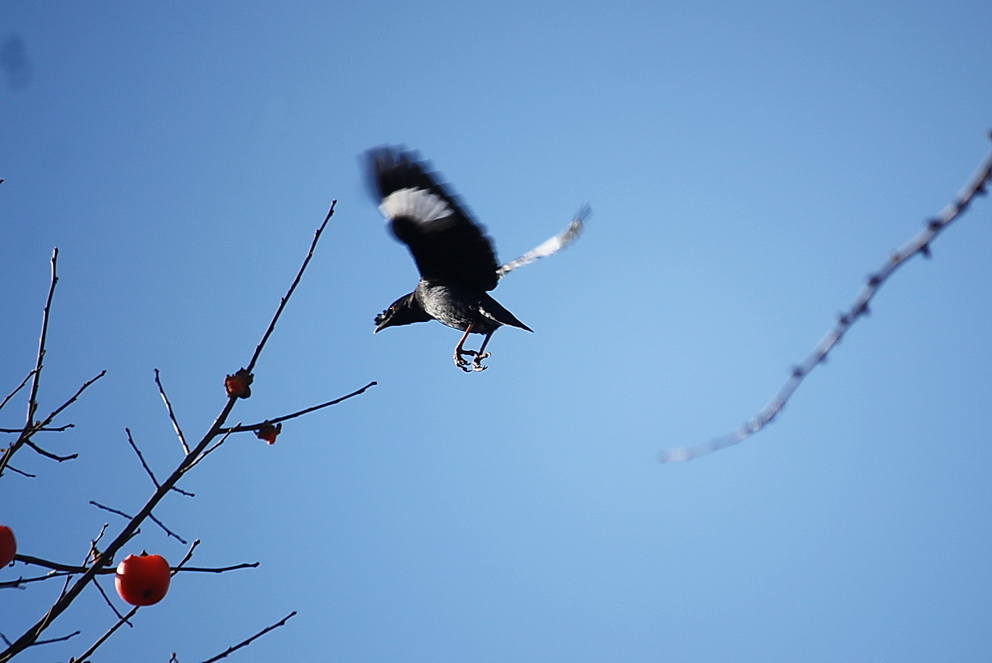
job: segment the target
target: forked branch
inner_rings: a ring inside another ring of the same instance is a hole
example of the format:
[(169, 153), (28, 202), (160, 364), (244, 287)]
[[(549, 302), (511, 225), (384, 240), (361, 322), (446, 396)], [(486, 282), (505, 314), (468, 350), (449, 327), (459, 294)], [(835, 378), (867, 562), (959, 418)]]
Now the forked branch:
[[(165, 496), (174, 489), (184, 473), (197, 463), (216, 438), (228, 436), (231, 432), (225, 428), (225, 423), (238, 399), (238, 395), (230, 395), (210, 427), (197, 443), (191, 447), (169, 476), (163, 479), (152, 478), (157, 487), (144, 506), (132, 516), (119, 512), (128, 520), (115, 538), (102, 551), (97, 551), (95, 544), (91, 547), (92, 556), (88, 566), (78, 567), (83, 572), (71, 583), (74, 571), (62, 569), (53, 572), (66, 574), (66, 585), (56, 601), (43, 616), (0, 654), (0, 663), (6, 662), (25, 649), (39, 643), (40, 637), (70, 605), (85, 587), (99, 575), (107, 573), (111, 561), (124, 544), (134, 536), (140, 526), (147, 519), (155, 520), (151, 513)], [(255, 350), (245, 370), (251, 373), (281, 314), (300, 281), (314, 253), (318, 240), (334, 212), (335, 200), (314, 235), (308, 253)], [(30, 399), (28, 428), (34, 427), (31, 421), (36, 407), (36, 386), (44, 350), (44, 341), (47, 330), (47, 317), (56, 278), (54, 273), (55, 259), (53, 255), (53, 279), (47, 305), (37, 366), (32, 376), (33, 381)], [(125, 615), (78, 660), (83, 660), (134, 614), (134, 609)], [(293, 615), (289, 615), (280, 622), (267, 628), (212, 660), (218, 660), (283, 624)], [(54, 416), (70, 403), (101, 374), (83, 386), (77, 394), (42, 423), (46, 426)], [(307, 410), (313, 411), (363, 392), (370, 384), (353, 394)], [(5, 454), (0, 470), (6, 465), (9, 454)], [(194, 569), (205, 571), (221, 572), (214, 569)], [(175, 425), (175, 419), (169, 406), (170, 415)], [(176, 425), (178, 435), (185, 441)]]

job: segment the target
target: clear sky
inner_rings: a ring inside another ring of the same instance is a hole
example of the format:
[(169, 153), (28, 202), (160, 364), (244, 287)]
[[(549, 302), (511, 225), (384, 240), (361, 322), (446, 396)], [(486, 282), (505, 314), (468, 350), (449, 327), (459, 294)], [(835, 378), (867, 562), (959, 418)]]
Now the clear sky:
[[(685, 464), (658, 464), (661, 449), (704, 442), (738, 426), (765, 405), (888, 255), (953, 198), (991, 148), (992, 3), (981, 1), (554, 3), (8, 2), (0, 6), (0, 392), (7, 394), (32, 367), (53, 246), (61, 253), (41, 401), (50, 410), (103, 368), (109, 372), (60, 420), (76, 428), (38, 441), (80, 459), (57, 465), (23, 450), (13, 464), (38, 478), (6, 474), (0, 481), (0, 521), (15, 529), (23, 553), (66, 562), (81, 560), (102, 524), (122, 525), (88, 500), (134, 512), (151, 489), (125, 438), (126, 426), (160, 475), (177, 465), (181, 453), (152, 378), (157, 368), (188, 437), (199, 438), (223, 405), (222, 378), (247, 362), (333, 198), (338, 210), (258, 366), (252, 399), (238, 404), (231, 423), (275, 417), (380, 382), (364, 396), (287, 424), (275, 446), (237, 435), (181, 483), (196, 498), (170, 497), (156, 513), (182, 537), (203, 539), (194, 562), (205, 567), (259, 561), (259, 569), (215, 576), (178, 575), (167, 598), (109, 640), (94, 661), (202, 661), (296, 609), (298, 616), (230, 660), (562, 662), (987, 661), (992, 645), (992, 483), (992, 287), (992, 202), (984, 199), (935, 242), (933, 259), (908, 262), (770, 428), (743, 444)], [(363, 184), (358, 155), (382, 143), (403, 143), (429, 157), (491, 234), (506, 261), (560, 230), (585, 202), (594, 213), (577, 245), (506, 277), (494, 295), (535, 333), (506, 328), (494, 336), (488, 372), (465, 375), (450, 360), (459, 333), (435, 323), (372, 332), (374, 315), (416, 284), (414, 263), (388, 233)], [(46, 635), (84, 634), (23, 656), (28, 661), (64, 660), (85, 650), (115, 619), (92, 588)], [(0, 632), (12, 638), (41, 616), (60, 588), (52, 583), (0, 593)], [(157, 551), (175, 564), (187, 549), (149, 523), (126, 552)], [(22, 424), (21, 400), (0, 412), (0, 427)], [(0, 568), (0, 581), (27, 570)]]

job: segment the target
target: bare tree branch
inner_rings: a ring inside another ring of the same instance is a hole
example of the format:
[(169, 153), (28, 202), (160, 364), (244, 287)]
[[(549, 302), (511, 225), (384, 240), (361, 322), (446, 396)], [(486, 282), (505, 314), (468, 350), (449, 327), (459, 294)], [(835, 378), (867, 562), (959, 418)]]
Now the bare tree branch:
[(249, 645), (255, 640), (276, 629), (283, 626), (293, 617), (298, 613), (293, 611), (281, 620), (263, 629), (254, 635), (242, 642), (229, 648), (223, 652), (203, 662), (204, 663), (214, 663), (228, 656), (238, 650)]
[(323, 231), (334, 213), (337, 200), (333, 200), (325, 219), (315, 232), (312, 242), (303, 262), (287, 292), (282, 298), (278, 307), (271, 321), (248, 364), (243, 370), (247, 373), (252, 372), (265, 344), (274, 330), (276, 324), (290, 298), (301, 279), (305, 270), (313, 256), (316, 246)]
[(40, 383), (40, 376), (46, 351), (47, 334), (52, 302), (56, 285), (58, 281), (57, 270), (58, 248), (54, 247), (51, 259), (51, 275), (50, 286), (43, 312), (43, 318), (36, 363), (32, 377), (25, 428), (26, 430), (32, 427), (36, 411), (38, 406), (37, 399)]
[[(15, 389), (6, 396), (0, 403), (0, 409), (2, 409), (27, 383), (37, 371), (37, 369), (32, 369)], [(20, 432), (20, 428), (15, 432)]]
[[(142, 508), (130, 518), (118, 534), (103, 551), (96, 554), (92, 564), (83, 574), (64, 590), (46, 613), (0, 654), (0, 663), (5, 663), (18, 653), (37, 642), (39, 638), (69, 606), (83, 590), (110, 561), (119, 550), (138, 530), (145, 519), (152, 517), (152, 512), (192, 465), (196, 463), (214, 439), (225, 434), (224, 425), (238, 399), (237, 395), (231, 395), (209, 428), (196, 445), (188, 452), (169, 476), (163, 480)], [(333, 213), (336, 202), (334, 200), (324, 220), (315, 233), (307, 255), (292, 284), (284, 297), (253, 355), (246, 371), (251, 371), (285, 306), (302, 277), (304, 271), (313, 255), (317, 242)], [(109, 631), (87, 652), (77, 660), (84, 659), (120, 626), (120, 622)], [(129, 619), (134, 610), (124, 617)]]
[(377, 385), (377, 381), (372, 381), (361, 388), (351, 393), (333, 400), (290, 414), (279, 417), (255, 424), (247, 425), (240, 425), (225, 429), (224, 433), (255, 431), (266, 425), (271, 425), (307, 414), (334, 405), (363, 393), (370, 388)]
[(78, 453), (74, 453), (66, 456), (62, 456), (46, 451), (29, 439), (25, 439), (25, 444), (30, 448), (40, 455), (56, 461), (61, 462), (72, 460), (78, 457)]
[(112, 563), (112, 558), (101, 559), (98, 549), (98, 545), (104, 536), (109, 525), (109, 523), (104, 523), (101, 528), (97, 536), (91, 540), (89, 549), (87, 554), (86, 563), (99, 564), (106, 566)]
[(20, 470), (12, 466), (8, 465), (7, 469), (15, 473), (23, 476), (27, 478), (36, 478), (37, 475)]
[[(63, 432), (68, 429), (75, 427), (75, 424), (71, 423), (56, 427), (35, 428), (32, 432)], [(0, 428), (0, 433), (15, 433), (19, 434), (23, 432), (22, 428), (15, 429), (5, 428)]]
[(0, 582), (0, 589), (22, 589), (24, 585), (31, 583), (43, 581), (66, 574), (58, 572), (51, 572), (42, 576), (30, 577), (26, 578), (22, 576), (15, 580)]
[(130, 430), (126, 426), (125, 430), (129, 444), (136, 454), (142, 466), (145, 470), (157, 490), (160, 486), (160, 485), (149, 466), (147, 464), (141, 452), (134, 441)]
[[(39, 640), (32, 644), (32, 646), (39, 646), (66, 641), (78, 635), (82, 632), (78, 630), (66, 635), (44, 640)], [(9, 640), (4, 636), (0, 636), (5, 643), (9, 644)]]
[(201, 543), (200, 539), (195, 539), (184, 556), (176, 566), (171, 571), (171, 575), (173, 576), (187, 564), (192, 557), (195, 550)]
[[(27, 582), (34, 582), (68, 574), (77, 574), (86, 573), (91, 569), (90, 565), (78, 565), (62, 563), (24, 554), (16, 554), (15, 561), (34, 566), (50, 569), (51, 573), (42, 576), (3, 583), (0, 583), (0, 587), (12, 587)], [(195, 539), (186, 555), (180, 563), (172, 568), (173, 575), (179, 572), (212, 573), (216, 574), (231, 571), (258, 567), (260, 562), (242, 563), (219, 567), (194, 567), (185, 565), (191, 557), (194, 549), (200, 542)], [(97, 570), (95, 575), (107, 575), (116, 573), (116, 569), (111, 565), (107, 565)]]
[(252, 562), (250, 563), (242, 563), (221, 567), (192, 567), (188, 566), (180, 569), (175, 569), (175, 571), (185, 572), (208, 573), (217, 574), (237, 570), (256, 568), (260, 565), (260, 562)]
[(51, 561), (40, 558), (34, 556), (17, 553), (14, 559), (15, 561), (30, 565), (38, 566), (58, 571), (73, 573), (82, 573), (86, 571), (87, 567)]
[(91, 645), (91, 647), (78, 657), (73, 657), (69, 659), (69, 663), (84, 663), (92, 653), (108, 639), (115, 632), (124, 624), (131, 626), (130, 619), (135, 615), (138, 610), (139, 606), (134, 606), (124, 615), (122, 615), (114, 625)]
[(189, 454), (190, 450), (177, 420), (170, 402), (165, 392), (159, 377), (159, 369), (154, 369), (155, 382), (165, 405), (169, 416), (185, 454)]
[(120, 510), (115, 509), (104, 505), (93, 500), (90, 500), (89, 503), (94, 506), (98, 508), (120, 516), (126, 519), (132, 519), (132, 516)]
[(102, 370), (99, 374), (87, 381), (66, 401), (51, 413), (38, 425), (36, 430), (32, 430), (32, 433), (45, 427), (56, 417), (63, 411), (71, 405), (81, 396), (83, 392), (99, 379), (103, 378), (106, 374), (106, 370)]
[(176, 486), (174, 486), (170, 489), (182, 495), (187, 497), (191, 497), (191, 498), (196, 496), (194, 492), (187, 491)]
[[(56, 416), (73, 402), (91, 384), (103, 374), (84, 384), (76, 394), (42, 421), (37, 423), (34, 418), (37, 412), (41, 370), (43, 366), (46, 349), (48, 328), (55, 288), (58, 281), (57, 270), (58, 247), (53, 250), (51, 261), (51, 276), (50, 285), (43, 311), (42, 325), (35, 368), (28, 374), (31, 384), (29, 392), (26, 422), (16, 441), (5, 449), (0, 460), (0, 475), (2, 475), (12, 457), (23, 445), (28, 444), (37, 452), (56, 460), (67, 460), (72, 457), (60, 457), (42, 450), (30, 442), (30, 437), (35, 433), (45, 428)], [(6, 404), (10, 398), (24, 386), (24, 382), (6, 397), (0, 407)]]
[[(43, 581), (59, 577), (65, 577), (88, 572), (91, 566), (71, 565), (22, 554), (17, 554), (14, 560), (22, 563), (50, 569), (50, 572), (42, 576), (26, 578), (22, 577), (14, 581), (0, 582), (0, 589), (9, 588), (18, 588), (27, 583)], [(194, 551), (201, 542), (198, 538), (192, 544), (182, 560), (175, 566), (171, 568), (171, 576), (181, 572), (204, 573), (217, 574), (237, 570), (259, 567), (259, 562), (242, 563), (220, 567), (191, 567), (186, 565), (192, 557)], [(102, 587), (96, 580), (94, 575), (93, 582), (119, 620), (125, 618), (113, 605)], [(95, 575), (105, 575), (116, 574), (116, 569), (108, 563), (97, 570)], [(96, 544), (104, 530), (91, 544), (91, 552), (88, 558), (93, 558)]]
[(66, 641), (80, 634), (82, 632), (78, 630), (66, 635), (58, 637), (36, 642), (35, 645), (42, 645)]
[(87, 381), (66, 401), (48, 415), (45, 419), (26, 428), (21, 432), (19, 438), (12, 445), (5, 449), (2, 458), (0, 458), (0, 476), (6, 468), (7, 469), (9, 461), (15, 452), (30, 440), (31, 436), (37, 432), (46, 428), (55, 417), (76, 401), (85, 390), (106, 374), (105, 369), (93, 378)]
[(231, 430), (224, 430), (221, 438), (211, 446), (205, 449), (199, 457), (186, 468), (186, 472), (190, 470), (206, 458), (209, 454), (213, 452), (227, 440), (231, 433)]
[[(99, 582), (98, 582), (95, 577), (92, 583), (95, 586), (107, 605), (114, 614), (116, 618), (120, 620), (123, 619), (123, 615), (116, 607), (110, 599), (107, 593)], [(133, 625), (128, 623), (129, 627), (133, 628)]]
[[(188, 542), (163, 524), (154, 514), (150, 513), (146, 516), (160, 527), (168, 536), (176, 539), (183, 544), (186, 545)], [(101, 504), (91, 499), (89, 503), (94, 506), (103, 510), (113, 513), (129, 520), (136, 518), (124, 512)]]
[(868, 315), (871, 301), (896, 270), (917, 254), (929, 259), (931, 252), (930, 246), (936, 237), (967, 210), (974, 198), (987, 192), (986, 186), (992, 181), (992, 155), (989, 155), (980, 166), (977, 173), (961, 192), (955, 201), (926, 223), (923, 230), (894, 253), (874, 274), (870, 275), (853, 303), (846, 312), (840, 315), (834, 326), (803, 361), (792, 369), (790, 376), (773, 400), (755, 416), (736, 430), (697, 446), (673, 448), (659, 453), (658, 460), (664, 463), (690, 460), (739, 443), (761, 430), (773, 421), (812, 370), (826, 361), (828, 355), (857, 320)]

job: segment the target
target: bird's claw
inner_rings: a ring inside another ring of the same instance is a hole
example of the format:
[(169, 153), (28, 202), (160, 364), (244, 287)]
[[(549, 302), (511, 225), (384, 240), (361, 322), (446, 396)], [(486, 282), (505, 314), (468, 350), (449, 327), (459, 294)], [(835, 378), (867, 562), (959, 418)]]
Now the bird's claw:
[(473, 360), (472, 364), (462, 358), (464, 356), (472, 356), (474, 357), (478, 354), (473, 350), (464, 350), (460, 348), (457, 348), (454, 354), (454, 362), (456, 366), (465, 372), (471, 372), (473, 369), (475, 364), (478, 360), (478, 356)]
[(473, 371), (480, 372), (485, 370), (489, 367), (481, 365), (481, 361), (491, 356), (491, 353), (477, 354), (479, 353), (472, 353), (476, 355), (471, 365)]
[[(454, 353), (454, 362), (456, 366), (465, 372), (481, 372), (489, 368), (481, 364), (481, 361), (491, 356), (491, 353), (479, 354), (477, 351), (460, 349)], [(471, 363), (462, 358), (464, 356), (472, 356), (473, 359)]]

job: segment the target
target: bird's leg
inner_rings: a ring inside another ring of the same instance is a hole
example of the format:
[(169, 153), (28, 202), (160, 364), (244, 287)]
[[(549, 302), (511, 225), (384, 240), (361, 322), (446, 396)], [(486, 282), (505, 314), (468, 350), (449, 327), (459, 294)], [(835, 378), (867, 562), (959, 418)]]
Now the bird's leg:
[[(461, 358), (464, 356), (469, 356), (478, 355), (475, 351), (463, 349), (463, 345), (472, 330), (472, 324), (469, 324), (454, 350), (454, 362), (457, 367), (466, 372), (470, 372), (469, 363), (465, 360)], [(475, 367), (475, 361), (471, 366)], [(476, 356), (476, 361), (479, 359)]]
[(494, 332), (495, 329), (487, 334), (479, 350), (474, 353), (475, 357), (472, 363), (472, 370), (479, 372), (486, 370), (487, 367), (481, 364), (482, 360), (491, 356), (491, 353), (486, 353), (484, 351)]

